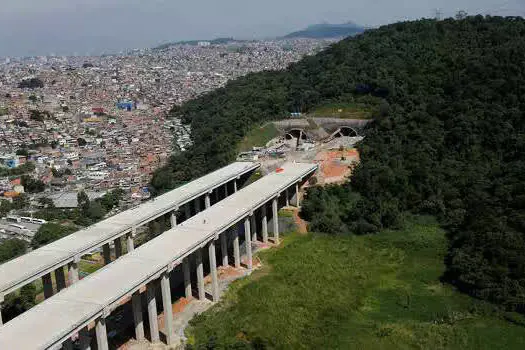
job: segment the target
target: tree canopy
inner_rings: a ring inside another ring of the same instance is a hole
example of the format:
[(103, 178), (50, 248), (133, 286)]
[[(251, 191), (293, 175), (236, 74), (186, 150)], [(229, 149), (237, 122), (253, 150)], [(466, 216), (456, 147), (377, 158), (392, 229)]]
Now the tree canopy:
[(54, 223), (47, 223), (42, 225), (41, 225), (31, 242), (31, 247), (34, 249), (38, 248), (66, 236), (71, 233), (75, 231), (75, 228)]
[(525, 20), (515, 17), (461, 16), (456, 19), (415, 21), (392, 24), (337, 43), (317, 55), (307, 57), (283, 71), (254, 73), (228, 83), (225, 87), (173, 108), (169, 114), (191, 124), (193, 147), (172, 156), (168, 165), (155, 173), (151, 185), (156, 192), (162, 192), (226, 164), (235, 158), (236, 145), (245, 133), (257, 124), (286, 117), (291, 112), (306, 112), (330, 103), (350, 103), (373, 98), (381, 100), (381, 107), (366, 131), (366, 138), (359, 146), (361, 161), (348, 184), (341, 188), (315, 189), (310, 192), (304, 208), (311, 213), (323, 213), (312, 218), (312, 228), (332, 232), (372, 233), (384, 228), (398, 228), (406, 211), (436, 215), (448, 232), (450, 241), (446, 279), (470, 294), (503, 304), (510, 309), (525, 311), (525, 169), (525, 86)]
[(25, 79), (21, 81), (18, 85), (19, 88), (29, 88), (27, 89), (43, 88), (44, 86), (44, 84), (41, 79), (37, 78), (28, 78), (30, 79)]
[(17, 239), (10, 239), (3, 241), (0, 245), (0, 263), (2, 263), (16, 257), (25, 253), (27, 245), (24, 241)]

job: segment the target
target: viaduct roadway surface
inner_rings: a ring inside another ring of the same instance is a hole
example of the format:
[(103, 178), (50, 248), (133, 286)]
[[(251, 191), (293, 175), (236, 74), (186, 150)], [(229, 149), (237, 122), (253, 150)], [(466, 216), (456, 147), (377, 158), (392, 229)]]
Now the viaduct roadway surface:
[(168, 272), (181, 263), (183, 259), (204, 246), (209, 242), (217, 239), (221, 233), (250, 215), (257, 209), (275, 198), (281, 193), (318, 169), (316, 164), (288, 163), (282, 167), (282, 171), (270, 174), (242, 189), (136, 249), (117, 260), (60, 292), (7, 323), (0, 330), (0, 349), (41, 349), (58, 348), (69, 337), (99, 317), (107, 317), (123, 298), (127, 298), (147, 283), (156, 279), (164, 272)]
[(250, 162), (236, 162), (204, 176), (132, 209), (127, 210), (54, 242), (0, 265), (0, 299), (6, 294), (14, 291), (48, 273), (92, 251), (106, 243), (112, 242), (116, 238), (122, 236), (133, 229), (166, 214), (216, 188), (258, 168), (259, 164)]

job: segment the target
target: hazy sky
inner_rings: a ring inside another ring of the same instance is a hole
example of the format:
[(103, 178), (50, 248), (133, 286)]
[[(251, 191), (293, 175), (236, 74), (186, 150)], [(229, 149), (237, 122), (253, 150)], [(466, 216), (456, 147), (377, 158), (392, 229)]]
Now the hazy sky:
[(440, 9), (445, 16), (452, 16), (457, 10), (464, 10), (471, 14), (484, 13), (525, 16), (525, 0), (308, 0), (90, 0), (0, 0), (0, 56), (9, 56), (56, 54), (96, 54), (106, 51), (114, 52), (127, 48), (151, 47), (160, 43), (179, 40), (211, 38), (225, 36), (233, 36), (237, 38), (257, 38), (283, 35), (311, 24), (324, 22), (339, 23), (350, 21), (369, 26), (375, 26), (405, 19), (432, 17), (436, 9)]

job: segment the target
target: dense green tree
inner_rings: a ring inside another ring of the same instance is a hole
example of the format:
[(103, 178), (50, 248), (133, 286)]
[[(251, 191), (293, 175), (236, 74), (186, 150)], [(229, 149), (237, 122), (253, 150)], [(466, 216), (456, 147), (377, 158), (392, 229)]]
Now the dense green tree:
[(89, 208), (90, 204), (90, 200), (88, 196), (85, 191), (81, 190), (77, 195), (77, 200), (78, 204), (77, 206), (81, 211), (86, 212)]
[(35, 249), (50, 243), (56, 240), (66, 236), (71, 233), (75, 231), (75, 228), (54, 223), (48, 223), (41, 225), (31, 242), (31, 248)]
[(9, 239), (0, 243), (0, 263), (2, 263), (25, 253), (27, 245), (24, 241), (17, 239)]
[(30, 79), (25, 79), (20, 82), (18, 86), (20, 88), (29, 88), (27, 89), (43, 88), (44, 86), (44, 84), (41, 79), (37, 78), (28, 78)]
[(87, 145), (87, 141), (83, 138), (79, 137), (77, 140), (79, 146), (85, 146)]
[(19, 292), (15, 293), (8, 294), (5, 298), (4, 302), (2, 306), (2, 315), (5, 322), (10, 320), (28, 310), (35, 305), (36, 288), (33, 284), (29, 284), (22, 287)]
[(122, 200), (125, 193), (123, 189), (117, 188), (105, 194), (100, 200), (100, 202), (105, 210), (108, 211), (118, 206), (121, 200)]
[(47, 197), (42, 197), (38, 199), (39, 204), (43, 206), (44, 208), (51, 209), (55, 208), (55, 207), (54, 203), (52, 199)]
[(105, 209), (100, 202), (101, 201), (92, 201), (89, 206), (86, 213), (85, 213), (91, 220), (95, 222), (98, 221), (103, 218), (106, 213)]
[(510, 309), (525, 311), (525, 180), (525, 62), (525, 20), (515, 17), (462, 17), (457, 19), (433, 20), (395, 23), (337, 43), (317, 55), (307, 57), (283, 71), (250, 74), (180, 106), (174, 106), (169, 114), (191, 125), (193, 144), (187, 151), (174, 154), (167, 165), (155, 173), (150, 186), (158, 194), (226, 164), (235, 158), (236, 145), (249, 129), (266, 121), (284, 118), (292, 111), (305, 112), (328, 103), (368, 103), (375, 108), (374, 121), (367, 127), (366, 138), (359, 146), (361, 162), (355, 170), (350, 184), (339, 189), (312, 190), (304, 204), (313, 228), (331, 232), (371, 233), (381, 229), (399, 227), (406, 211), (436, 215), (449, 232), (450, 247), (445, 278), (470, 294), (506, 305)]
[(16, 151), (16, 155), (19, 155), (23, 156), (28, 157), (29, 153), (28, 155), (28, 149), (26, 148), (21, 148)]
[(11, 203), (8, 200), (0, 199), (0, 217), (4, 217), (5, 216), (11, 211), (13, 207)]
[(9, 169), (11, 168), (6, 168), (0, 167), (0, 176), (13, 176), (25, 174), (29, 174), (35, 170), (35, 166), (34, 162), (27, 162), (15, 168)]
[(23, 175), (21, 178), (21, 183), (24, 187), (24, 191), (30, 193), (36, 193), (43, 192), (45, 189), (45, 185), (41, 180), (35, 179), (34, 179), (28, 175)]

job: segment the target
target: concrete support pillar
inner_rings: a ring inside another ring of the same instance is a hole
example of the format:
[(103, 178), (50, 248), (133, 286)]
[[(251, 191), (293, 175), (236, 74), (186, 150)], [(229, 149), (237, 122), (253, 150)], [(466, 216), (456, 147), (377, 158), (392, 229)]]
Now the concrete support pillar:
[(196, 214), (200, 212), (201, 210), (201, 201), (200, 197), (199, 197), (194, 200), (195, 206), (195, 208)]
[(229, 231), (227, 230), (220, 235), (221, 247), (222, 260), (222, 264), (220, 264), (224, 267), (228, 266), (229, 262), (228, 263), (228, 258), (227, 235)]
[(279, 235), (278, 216), (278, 199), (274, 198), (272, 202), (272, 209), (273, 221), (272, 219), (273, 225), (274, 243), (277, 244), (279, 243)]
[(163, 307), (164, 311), (164, 315), (165, 333), (168, 345), (172, 345), (175, 343), (175, 339), (173, 327), (173, 314), (171, 298), (170, 282), (169, 273), (165, 271), (161, 276), (161, 287)]
[(219, 290), (218, 279), (216, 259), (215, 242), (216, 241), (211, 241), (209, 244), (208, 249), (210, 268), (210, 273), (212, 277), (212, 300), (216, 303), (219, 299)]
[(106, 326), (106, 321), (104, 317), (100, 317), (96, 322), (96, 330), (97, 346), (98, 350), (109, 350), (109, 349)]
[(256, 220), (256, 216), (254, 212), (250, 217), (250, 221), (251, 237), (252, 242), (256, 242), (257, 240)]
[(51, 273), (48, 273), (44, 275), (43, 274), (42, 278), (44, 293), (45, 300), (51, 297), (54, 293), (53, 289)]
[(176, 215), (177, 211), (175, 210), (171, 212), (170, 216), (170, 220), (171, 228), (173, 228), (177, 226), (177, 217)]
[(66, 284), (64, 272), (63, 266), (59, 268), (54, 271), (57, 289), (57, 292), (59, 292), (64, 289), (66, 288)]
[(142, 307), (141, 296), (140, 291), (136, 291), (132, 296), (132, 306), (133, 316), (135, 328), (135, 335), (137, 341), (142, 341), (145, 339), (143, 322)]
[(233, 181), (234, 187), (234, 193), (237, 192), (238, 189), (237, 184), (237, 180), (235, 180)]
[(300, 194), (299, 183), (296, 183), (295, 186), (295, 204), (298, 209), (300, 206)]
[(205, 300), (204, 278), (204, 273), (201, 248), (200, 250), (200, 248), (195, 252), (196, 256), (196, 268), (197, 280), (198, 294), (199, 300)]
[(210, 193), (206, 193), (205, 198), (205, 208), (208, 209), (211, 205)]
[(223, 185), (224, 187), (224, 198), (227, 198), (228, 196), (228, 185), (227, 183)]
[(183, 271), (184, 279), (185, 293), (185, 297), (188, 299), (192, 297), (191, 275), (190, 272), (190, 263), (188, 257), (187, 257), (183, 259)]
[(112, 262), (111, 261), (110, 247), (109, 243), (107, 243), (103, 245), (103, 256), (105, 265), (106, 265)]
[(289, 200), (289, 193), (288, 189), (289, 188), (285, 189), (285, 206), (288, 207), (290, 205)]
[(247, 268), (251, 270), (252, 268), (252, 251), (251, 240), (250, 225), (250, 221), (249, 217), (246, 217), (244, 221), (245, 235), (246, 257), (247, 255)]
[(184, 207), (185, 212), (185, 216), (186, 220), (190, 218), (191, 216), (191, 212), (190, 203), (186, 203)]
[(79, 260), (75, 260), (75, 261), (69, 263), (68, 266), (68, 277), (70, 285), (74, 284), (74, 283), (78, 282), (79, 278), (79, 271), (78, 264)]
[(219, 187), (217, 187), (214, 191), (214, 196), (215, 200), (214, 204), (215, 203), (219, 202)]
[(115, 250), (115, 254), (117, 259), (122, 256), (122, 244), (121, 239), (122, 238), (118, 237), (114, 239)]
[(239, 229), (237, 226), (234, 231), (233, 249), (234, 253), (234, 264), (235, 268), (240, 268), (240, 254), (239, 235)]
[(268, 243), (268, 234), (267, 215), (267, 207), (265, 203), (261, 208), (261, 222), (262, 238), (264, 243)]
[(151, 341), (152, 343), (159, 342), (160, 338), (158, 326), (158, 320), (156, 300), (156, 295), (155, 297), (156, 292), (155, 283), (150, 283), (147, 287), (146, 298), (147, 296), (147, 302), (148, 316), (150, 331)]
[(133, 251), (134, 249), (134, 241), (133, 237), (136, 231), (136, 230), (134, 227), (131, 232), (126, 235), (126, 244), (127, 252), (129, 253)]

